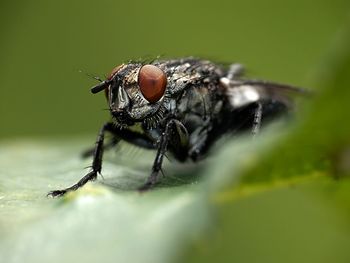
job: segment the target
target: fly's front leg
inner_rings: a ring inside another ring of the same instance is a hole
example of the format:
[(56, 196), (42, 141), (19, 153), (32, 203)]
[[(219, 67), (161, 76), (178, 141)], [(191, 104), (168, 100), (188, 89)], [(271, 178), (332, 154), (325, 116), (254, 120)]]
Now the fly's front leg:
[[(151, 174), (148, 178), (146, 182), (143, 186), (139, 188), (139, 191), (145, 191), (151, 188), (157, 183), (161, 169), (163, 158), (167, 150), (169, 143), (173, 148), (175, 143), (180, 147), (187, 147), (187, 141), (188, 137), (187, 132), (182, 124), (178, 121), (172, 118), (166, 125), (163, 133), (161, 134), (157, 152), (156, 157), (153, 164)], [(177, 138), (174, 141), (173, 138)]]
[[(112, 139), (103, 146), (104, 151), (108, 150), (112, 148), (118, 144), (120, 138), (114, 137)], [(81, 154), (82, 158), (86, 158), (94, 155), (95, 149), (95, 147), (93, 147), (91, 148), (86, 150)]]
[[(112, 148), (117, 145), (120, 140), (123, 140), (128, 142), (134, 145), (147, 149), (156, 149), (155, 145), (155, 141), (154, 141), (149, 137), (147, 135), (126, 129), (122, 129), (122, 130), (116, 127), (112, 127), (109, 131), (115, 136), (109, 142), (104, 145), (103, 146), (104, 151)], [(82, 157), (84, 158), (94, 154), (95, 150), (95, 148), (83, 152)]]
[(102, 127), (97, 137), (96, 143), (93, 156), (92, 168), (93, 169), (75, 184), (73, 186), (60, 190), (55, 190), (48, 193), (48, 195), (53, 197), (62, 196), (68, 192), (70, 191), (74, 191), (86, 184), (88, 182), (96, 179), (97, 178), (97, 174), (101, 172), (102, 165), (103, 149), (104, 136), (106, 131), (112, 131), (113, 129), (113, 124), (111, 123), (107, 123), (102, 126)]

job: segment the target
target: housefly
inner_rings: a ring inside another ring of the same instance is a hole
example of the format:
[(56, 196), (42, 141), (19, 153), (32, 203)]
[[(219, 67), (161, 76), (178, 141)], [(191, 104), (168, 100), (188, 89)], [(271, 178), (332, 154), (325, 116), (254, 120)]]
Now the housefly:
[[(157, 60), (150, 62), (132, 62), (116, 66), (107, 78), (91, 89), (91, 93), (105, 92), (112, 120), (104, 124), (99, 131), (94, 149), (90, 153), (93, 157), (91, 169), (82, 179), (72, 186), (62, 190), (50, 191), (49, 196), (61, 196), (82, 187), (89, 181), (96, 179), (102, 168), (102, 159), (104, 150), (116, 145), (122, 140), (143, 148), (154, 149), (156, 153), (149, 177), (139, 190), (144, 191), (153, 187), (157, 182), (160, 176), (163, 159), (166, 153), (170, 153), (177, 161), (184, 162), (188, 160), (197, 161), (205, 157), (211, 147), (222, 135), (229, 134), (250, 130), (253, 135), (257, 134), (261, 125), (270, 119), (287, 112), (293, 107), (292, 95), (303, 92), (303, 90), (292, 86), (265, 81), (243, 78), (244, 70), (240, 64), (233, 64), (228, 67), (205, 60), (190, 57), (170, 60)], [(112, 141), (104, 143), (104, 139), (107, 132), (112, 134)]]

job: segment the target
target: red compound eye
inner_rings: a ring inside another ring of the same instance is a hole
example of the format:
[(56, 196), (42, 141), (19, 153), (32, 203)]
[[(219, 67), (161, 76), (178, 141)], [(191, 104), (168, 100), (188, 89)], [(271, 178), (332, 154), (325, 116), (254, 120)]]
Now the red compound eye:
[(155, 66), (151, 65), (143, 65), (139, 72), (138, 79), (138, 84), (140, 88), (140, 90), (143, 95), (150, 103), (154, 103), (158, 101), (164, 95), (167, 83), (167, 79), (165, 73), (159, 68)]

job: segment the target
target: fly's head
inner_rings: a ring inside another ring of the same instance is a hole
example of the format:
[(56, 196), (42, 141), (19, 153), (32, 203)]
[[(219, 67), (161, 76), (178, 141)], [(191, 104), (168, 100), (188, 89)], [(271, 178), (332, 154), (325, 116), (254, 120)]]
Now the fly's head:
[(123, 65), (114, 68), (106, 80), (102, 82), (91, 90), (94, 93), (104, 90), (107, 98), (111, 114), (115, 120), (117, 125), (124, 126), (129, 126), (134, 124), (137, 122), (143, 122), (158, 114), (162, 106), (167, 88), (167, 77), (164, 71), (159, 67), (152, 65), (144, 65), (137, 63), (132, 63)]

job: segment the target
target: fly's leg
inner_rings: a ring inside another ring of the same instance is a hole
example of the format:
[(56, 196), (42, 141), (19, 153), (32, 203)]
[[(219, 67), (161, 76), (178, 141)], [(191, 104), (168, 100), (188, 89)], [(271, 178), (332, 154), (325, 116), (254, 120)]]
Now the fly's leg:
[(188, 153), (189, 157), (194, 161), (198, 161), (204, 154), (208, 149), (209, 148), (208, 135), (210, 131), (213, 128), (210, 126), (202, 126), (204, 127), (199, 127), (192, 135), (193, 138), (190, 142), (191, 147), (189, 148)]
[[(118, 144), (119, 140), (119, 138), (115, 137), (113, 137), (110, 141), (103, 146), (104, 151), (108, 150), (112, 148), (116, 145)], [(83, 152), (81, 156), (83, 157), (81, 158), (86, 158), (92, 156), (93, 156), (93, 155), (95, 151), (95, 147), (88, 149)]]
[(153, 187), (157, 183), (161, 169), (163, 158), (169, 146), (176, 147), (175, 144), (177, 145), (178, 152), (182, 152), (181, 148), (188, 148), (188, 135), (187, 131), (180, 121), (172, 119), (166, 123), (166, 125), (163, 133), (161, 134), (160, 139), (158, 146), (158, 150), (152, 168), (151, 174), (148, 178), (146, 182), (143, 186), (139, 188), (139, 191), (146, 191)]
[(48, 193), (48, 196), (56, 197), (58, 196), (62, 196), (68, 192), (70, 191), (74, 191), (86, 184), (88, 182), (96, 179), (97, 178), (97, 174), (101, 172), (102, 165), (103, 149), (103, 145), (105, 132), (109, 130), (113, 130), (113, 124), (111, 123), (107, 123), (102, 126), (102, 127), (97, 137), (96, 143), (93, 156), (92, 170), (81, 179), (75, 184), (72, 186), (65, 189), (59, 190), (55, 190)]
[(230, 80), (233, 80), (243, 75), (244, 73), (244, 69), (243, 65), (235, 63), (236, 64), (231, 64), (228, 70), (226, 78)]
[(240, 78), (244, 73), (244, 67), (240, 64), (235, 63), (230, 65), (226, 75), (220, 79), (220, 82), (225, 86), (230, 86), (232, 82)]
[(189, 143), (189, 136), (188, 132), (186, 128), (180, 121), (174, 119), (171, 129), (169, 138), (169, 142), (168, 149), (174, 156), (177, 160), (182, 162), (186, 160), (187, 159), (187, 155)]
[[(125, 129), (119, 129), (116, 127), (112, 127), (109, 131), (115, 136), (108, 143), (103, 146), (104, 150), (108, 150), (114, 147), (121, 139), (130, 143), (137, 146), (148, 149), (156, 149), (155, 142), (151, 138), (144, 134), (129, 130)], [(95, 148), (83, 152), (82, 157), (85, 158), (93, 154), (95, 150)]]
[(252, 133), (254, 139), (259, 132), (261, 127), (262, 117), (263, 110), (263, 106), (261, 102), (257, 102), (257, 106), (254, 113), (254, 118), (253, 120)]
[(104, 140), (104, 135), (106, 131), (111, 133), (115, 136), (111, 142), (111, 147), (115, 145), (122, 139), (134, 145), (148, 149), (155, 149), (155, 142), (144, 134), (132, 131), (125, 129), (120, 129), (113, 125), (113, 123), (106, 123), (101, 129), (98, 135), (93, 153), (92, 171), (86, 175), (77, 183), (72, 186), (65, 189), (52, 191), (47, 194), (54, 197), (63, 195), (70, 191), (76, 190), (84, 185), (89, 181), (96, 180), (97, 174), (101, 172), (103, 152), (106, 146), (103, 146)]

